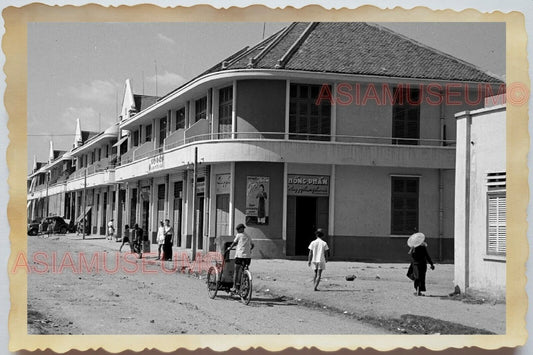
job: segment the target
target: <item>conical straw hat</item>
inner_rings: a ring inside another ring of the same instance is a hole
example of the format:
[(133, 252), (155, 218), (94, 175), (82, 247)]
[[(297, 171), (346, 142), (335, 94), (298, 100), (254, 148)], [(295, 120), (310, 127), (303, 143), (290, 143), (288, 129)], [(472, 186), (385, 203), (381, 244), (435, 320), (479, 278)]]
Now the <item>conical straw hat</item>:
[(408, 240), (407, 242), (408, 246), (414, 248), (421, 245), (424, 241), (425, 239), (425, 235), (422, 233), (416, 233), (412, 235), (411, 235)]

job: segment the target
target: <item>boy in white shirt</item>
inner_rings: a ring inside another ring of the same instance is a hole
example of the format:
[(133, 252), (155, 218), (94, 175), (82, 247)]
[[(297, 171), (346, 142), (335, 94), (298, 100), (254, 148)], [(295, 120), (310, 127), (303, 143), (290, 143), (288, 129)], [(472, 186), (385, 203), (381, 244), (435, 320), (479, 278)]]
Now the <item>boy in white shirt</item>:
[(230, 246), (225, 250), (228, 251), (236, 246), (235, 260), (234, 281), (232, 291), (234, 291), (240, 287), (239, 283), (241, 270), (245, 266), (249, 266), (251, 261), (251, 251), (254, 247), (251, 237), (247, 235), (244, 231), (245, 227), (243, 223), (236, 226), (237, 233), (238, 232), (234, 240)]
[(315, 231), (316, 239), (309, 244), (308, 266), (313, 266), (315, 273), (313, 280), (314, 286), (314, 291), (318, 291), (318, 286), (320, 282), (322, 272), (326, 267), (327, 257), (326, 255), (329, 248), (326, 242), (322, 240), (324, 234), (323, 230), (319, 228)]

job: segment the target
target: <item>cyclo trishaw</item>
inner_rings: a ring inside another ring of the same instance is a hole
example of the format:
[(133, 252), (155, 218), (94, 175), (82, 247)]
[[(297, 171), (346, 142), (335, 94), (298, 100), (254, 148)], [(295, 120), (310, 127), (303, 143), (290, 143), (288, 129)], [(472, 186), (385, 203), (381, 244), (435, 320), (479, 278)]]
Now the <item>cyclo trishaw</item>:
[(209, 268), (207, 275), (207, 282), (208, 294), (211, 299), (215, 298), (219, 289), (230, 294), (239, 296), (241, 300), (244, 304), (249, 304), (252, 296), (252, 275), (247, 266), (241, 267), (240, 283), (240, 287), (233, 292), (231, 290), (233, 287), (233, 276), (235, 269), (234, 250), (225, 250), (231, 245), (233, 238), (231, 237), (219, 237), (221, 241), (217, 245), (218, 252), (223, 255), (223, 260), (216, 260), (214, 265)]

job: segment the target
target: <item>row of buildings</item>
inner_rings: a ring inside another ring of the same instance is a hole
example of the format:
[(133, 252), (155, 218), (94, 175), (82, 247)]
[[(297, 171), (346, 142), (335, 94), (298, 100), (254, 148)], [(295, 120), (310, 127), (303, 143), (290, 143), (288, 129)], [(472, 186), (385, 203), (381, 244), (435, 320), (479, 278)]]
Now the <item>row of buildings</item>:
[[(104, 235), (108, 220), (113, 219), (120, 234), (125, 224), (138, 224), (145, 232), (145, 238), (154, 244), (158, 221), (169, 218), (175, 229), (175, 248), (193, 253), (213, 250), (217, 237), (234, 234), (234, 226), (243, 222), (256, 245), (255, 258), (281, 258), (305, 255), (316, 228), (326, 229), (333, 258), (368, 261), (408, 261), (406, 238), (419, 230), (427, 235), (431, 254), (437, 261), (451, 261), (461, 253), (456, 244), (460, 213), (455, 207), (460, 186), (464, 197), (463, 180), (457, 181), (458, 152), (464, 150), (463, 117), (473, 111), (483, 109), (487, 97), (502, 92), (503, 82), (468, 63), (423, 45), (377, 25), (364, 23), (294, 23), (261, 42), (236, 53), (162, 97), (136, 95), (126, 79), (122, 109), (116, 123), (102, 132), (84, 132), (78, 124), (72, 149), (57, 152), (51, 145), (49, 162), (36, 163), (28, 178), (28, 220), (47, 215), (59, 215), (77, 221), (86, 216), (91, 233)], [(487, 181), (505, 172), (504, 165), (485, 172)]]

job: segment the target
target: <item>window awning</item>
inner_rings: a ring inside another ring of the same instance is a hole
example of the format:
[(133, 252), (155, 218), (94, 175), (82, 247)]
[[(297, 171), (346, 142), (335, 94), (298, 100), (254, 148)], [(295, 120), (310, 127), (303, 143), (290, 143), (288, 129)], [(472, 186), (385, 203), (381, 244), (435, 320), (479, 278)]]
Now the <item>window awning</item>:
[(122, 143), (128, 139), (128, 136), (125, 136), (123, 137), (114, 144), (113, 147), (117, 147), (121, 145)]
[(90, 206), (86, 208), (85, 213), (81, 214), (77, 217), (75, 222), (78, 223), (89, 213), (92, 207), (93, 206)]

